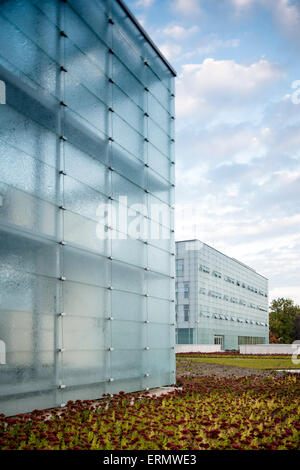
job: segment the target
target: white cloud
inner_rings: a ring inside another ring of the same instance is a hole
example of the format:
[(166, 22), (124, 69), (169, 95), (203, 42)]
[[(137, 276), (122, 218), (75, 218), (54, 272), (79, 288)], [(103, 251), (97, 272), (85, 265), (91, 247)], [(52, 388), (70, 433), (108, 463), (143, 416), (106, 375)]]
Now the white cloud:
[(183, 66), (183, 70), (177, 81), (177, 96), (176, 107), (178, 116), (183, 116), (198, 115), (202, 113), (208, 114), (214, 110), (217, 105), (219, 109), (227, 103), (227, 106), (243, 106), (242, 100), (252, 99), (260, 92), (283, 76), (282, 72), (278, 66), (265, 60), (261, 60), (250, 65), (245, 65), (239, 64), (232, 60), (215, 60), (211, 58), (207, 58), (200, 64), (188, 64)]
[(280, 297), (289, 298), (293, 300), (296, 304), (300, 305), (300, 286), (290, 285), (291, 286), (279, 287), (275, 287), (270, 289), (269, 298), (270, 302), (274, 299)]
[(199, 31), (199, 27), (195, 25), (189, 28), (185, 28), (179, 25), (171, 25), (173, 26), (166, 27), (163, 31), (163, 33), (167, 36), (172, 38), (176, 40), (181, 40), (185, 39), (198, 32)]
[(223, 40), (218, 38), (215, 34), (212, 34), (207, 37), (203, 38), (200, 42), (199, 46), (197, 48), (196, 53), (201, 54), (210, 54), (220, 49), (231, 48), (235, 48), (239, 46), (240, 42), (240, 40), (235, 38), (231, 39)]
[(200, 14), (201, 12), (201, 0), (173, 0), (173, 6), (176, 11), (182, 14), (189, 16), (195, 16)]
[(182, 46), (172, 43), (164, 43), (159, 45), (159, 48), (165, 57), (169, 60), (174, 60), (182, 51)]
[(230, 0), (230, 2), (234, 7), (236, 12), (239, 14), (243, 13), (243, 11), (247, 12), (252, 6), (258, 5), (263, 7), (270, 11), (273, 16), (278, 24), (284, 29), (287, 34), (300, 39), (300, 30), (299, 26), (300, 22), (300, 6), (299, 1), (287, 0)]

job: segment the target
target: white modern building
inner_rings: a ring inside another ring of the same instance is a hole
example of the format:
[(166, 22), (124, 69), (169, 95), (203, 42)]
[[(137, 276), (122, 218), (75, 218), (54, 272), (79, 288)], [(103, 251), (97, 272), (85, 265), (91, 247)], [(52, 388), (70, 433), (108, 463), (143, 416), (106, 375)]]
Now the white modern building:
[(189, 240), (176, 242), (176, 343), (181, 344), (221, 344), (222, 349), (237, 349), (240, 344), (268, 344), (269, 327), (268, 320), (268, 280), (253, 269), (238, 261), (197, 240)]

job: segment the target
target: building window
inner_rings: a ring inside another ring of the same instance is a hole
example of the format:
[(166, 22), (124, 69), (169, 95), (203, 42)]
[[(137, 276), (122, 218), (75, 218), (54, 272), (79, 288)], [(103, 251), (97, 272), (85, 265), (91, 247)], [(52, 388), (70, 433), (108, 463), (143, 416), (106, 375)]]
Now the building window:
[(222, 277), (221, 273), (217, 272), (218, 271), (213, 271), (213, 273), (212, 274), (216, 277), (221, 279)]
[(226, 276), (225, 275), (224, 280), (233, 284), (235, 284), (235, 283), (234, 279), (228, 276)]
[(243, 336), (239, 336), (238, 339), (238, 343), (239, 345), (248, 344), (265, 344), (265, 338), (263, 337), (253, 337)]
[(189, 305), (184, 305), (184, 321), (189, 321)]
[(206, 266), (202, 265), (199, 266), (199, 271), (205, 272), (206, 273), (210, 273), (210, 269)]
[(206, 293), (206, 288), (200, 288), (199, 291), (199, 293), (205, 295)]
[(183, 276), (184, 272), (184, 260), (182, 259), (177, 259), (176, 262), (176, 275), (179, 276)]
[(189, 283), (184, 283), (184, 298), (189, 298)]

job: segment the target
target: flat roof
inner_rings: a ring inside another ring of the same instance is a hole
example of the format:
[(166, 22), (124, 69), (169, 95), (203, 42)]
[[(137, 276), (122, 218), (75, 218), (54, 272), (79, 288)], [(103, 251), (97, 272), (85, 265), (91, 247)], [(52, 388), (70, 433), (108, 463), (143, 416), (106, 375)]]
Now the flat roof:
[(238, 260), (223, 253), (211, 246), (203, 242), (198, 239), (192, 239), (190, 240), (180, 240), (175, 242), (178, 243), (183, 243), (190, 242), (194, 242), (196, 241), (201, 243), (211, 249), (212, 249), (217, 252), (233, 261), (238, 263), (254, 272), (258, 275), (264, 278), (264, 279), (268, 280), (269, 279), (259, 273), (254, 269), (250, 267), (244, 263)]
[(124, 2), (123, 0), (117, 0), (117, 1), (122, 8), (135, 25), (141, 33), (143, 36), (151, 46), (160, 57), (164, 63), (176, 78), (177, 74), (173, 67), (170, 64), (159, 49), (154, 43), (142, 26)]

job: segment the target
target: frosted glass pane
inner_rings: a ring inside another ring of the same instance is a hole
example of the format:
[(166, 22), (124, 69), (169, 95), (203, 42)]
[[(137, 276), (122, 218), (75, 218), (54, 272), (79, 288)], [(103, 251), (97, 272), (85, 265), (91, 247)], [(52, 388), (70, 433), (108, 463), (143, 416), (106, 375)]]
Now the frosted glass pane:
[(149, 166), (164, 178), (168, 180), (170, 180), (170, 176), (171, 166), (169, 159), (165, 158), (167, 157), (161, 153), (157, 148), (150, 144), (148, 146), (148, 162)]
[(72, 145), (68, 143), (64, 144), (65, 170), (68, 175), (84, 183), (102, 193), (107, 194), (109, 189), (108, 184), (108, 180), (109, 170), (99, 161), (89, 156), (84, 152)]
[(170, 350), (166, 349), (158, 349), (154, 350), (150, 350), (149, 353), (149, 369), (152, 374), (162, 373), (166, 374), (172, 370), (170, 366), (173, 361), (172, 360), (174, 355)]
[(129, 351), (124, 350), (120, 351), (113, 351), (111, 354), (111, 363), (112, 377), (116, 380), (120, 379), (124, 379), (144, 376), (147, 370), (145, 363), (145, 357), (146, 353), (139, 350), (131, 350)]
[(108, 135), (108, 119), (109, 113), (105, 104), (100, 101), (97, 97), (84, 86), (80, 82), (77, 78), (72, 77), (68, 72), (65, 76), (65, 102), (71, 110), (75, 111), (79, 116), (89, 122), (95, 128)]
[(150, 169), (148, 169), (148, 189), (151, 193), (152, 194), (163, 202), (167, 203), (168, 205), (170, 202), (170, 184), (165, 180), (159, 177), (157, 173), (155, 173)]
[(112, 239), (112, 258), (123, 261), (128, 263), (137, 265), (145, 268), (147, 263), (147, 252), (146, 245), (142, 242), (138, 240), (128, 238), (125, 240)]
[(108, 163), (108, 154), (109, 142), (106, 136), (95, 128), (94, 126), (67, 108), (64, 113), (65, 120), (64, 121), (64, 135), (68, 138), (69, 142), (75, 145), (79, 149), (87, 154), (87, 156), (92, 157), (99, 162)]
[[(99, 221), (99, 206), (102, 207), (109, 202), (106, 196), (82, 183), (67, 176), (64, 179), (64, 203), (65, 207), (71, 211), (96, 221)], [(102, 211), (100, 211), (101, 216)]]
[(124, 176), (132, 182), (133, 182), (144, 188), (146, 187), (146, 175), (144, 163), (140, 160), (135, 157), (120, 146), (115, 143), (112, 146), (111, 156), (112, 166), (120, 175)]
[[(83, 87), (87, 89), (87, 90), (105, 103), (109, 105), (110, 97), (109, 89), (110, 89), (108, 78), (104, 73), (105, 69), (105, 62), (107, 54), (107, 49), (99, 43), (101, 45), (103, 58), (99, 54), (101, 58), (101, 68), (89, 57), (81, 52), (68, 38), (65, 42), (64, 51), (64, 67), (68, 70), (67, 78), (69, 73), (72, 74), (73, 80), (81, 83)], [(71, 83), (65, 82), (65, 83), (71, 90)]]
[(169, 141), (170, 137), (151, 119), (148, 119), (148, 136), (151, 143), (158, 149), (167, 157), (168, 157), (169, 153)]
[(55, 277), (57, 272), (56, 263), (56, 255), (58, 248), (58, 246), (52, 243), (38, 241), (18, 235), (0, 230), (0, 248), (1, 270), (3, 270), (7, 277), (14, 271), (21, 271), (27, 273), (33, 273), (42, 275)]
[(170, 96), (169, 92), (165, 86), (158, 80), (157, 81), (157, 77), (151, 69), (151, 68), (147, 67), (147, 79), (148, 87), (150, 91), (154, 96), (168, 112), (169, 102), (169, 96)]
[(167, 252), (163, 251), (149, 245), (148, 250), (148, 263), (149, 267), (156, 271), (161, 272), (165, 274), (169, 274), (171, 255)]
[(148, 326), (148, 339), (149, 347), (152, 348), (170, 348), (173, 344), (173, 342), (171, 336), (171, 330), (169, 325), (167, 324), (151, 324), (151, 322)]
[[(88, 2), (80, 0), (71, 0), (72, 7), (76, 12), (80, 19), (80, 23), (77, 27), (74, 25), (75, 32), (73, 30), (73, 34), (74, 34), (79, 31), (85, 32), (85, 28), (84, 21), (89, 26), (96, 36), (100, 37), (105, 43), (109, 39), (107, 38), (109, 26), (107, 19), (108, 11), (107, 13), (106, 1)], [(67, 18), (72, 18), (67, 8), (66, 14)], [(89, 37), (86, 37), (86, 41), (88, 41)], [(98, 46), (95, 52), (95, 54), (98, 50)]]
[[(100, 382), (95, 384), (96, 380), (95, 375), (91, 374), (90, 381), (88, 386), (77, 386), (81, 379), (88, 383), (88, 377), (81, 378), (82, 376), (80, 371), (77, 376), (76, 374), (72, 379), (67, 379), (68, 386), (69, 387), (63, 390), (63, 402), (66, 403), (71, 400), (73, 401), (80, 400), (91, 400), (98, 399), (102, 398), (103, 394), (108, 392), (106, 382)], [(72, 381), (75, 385), (71, 386), (70, 384)]]
[(113, 78), (116, 83), (128, 96), (130, 98), (142, 109), (144, 105), (144, 99), (145, 91), (143, 86), (125, 66), (120, 61), (116, 56), (113, 56)]
[[(114, 198), (121, 198), (119, 197), (126, 198), (123, 202), (127, 201), (126, 205), (129, 207), (133, 205), (140, 205), (145, 204), (146, 196), (145, 191), (141, 188), (132, 183), (115, 172), (113, 172), (112, 179), (112, 189)], [(132, 210), (139, 210), (139, 207), (133, 207)]]
[(174, 248), (171, 239), (170, 235), (171, 235), (170, 229), (157, 223), (152, 220), (150, 221), (150, 225), (151, 231), (150, 229), (148, 241), (151, 245), (167, 251), (172, 252)]
[(134, 292), (142, 294), (145, 293), (145, 286), (144, 284), (145, 274), (144, 270), (132, 267), (131, 266), (113, 261), (112, 264), (112, 285), (115, 289), (122, 290), (130, 292)]
[(54, 408), (61, 404), (57, 400), (56, 395), (56, 391), (46, 392), (41, 392), (38, 390), (36, 390), (33, 398), (32, 394), (28, 394), (28, 395), (20, 393), (20, 397), (15, 397), (12, 399), (10, 395), (8, 398), (1, 399), (1, 411), (8, 416), (15, 415), (21, 413), (31, 412), (33, 408), (37, 409), (41, 409)]
[(171, 118), (169, 114), (164, 107), (162, 107), (157, 99), (151, 94), (149, 94), (148, 99), (148, 113), (152, 119), (153, 120), (168, 134), (170, 133), (170, 124)]
[(142, 322), (146, 320), (146, 298), (140, 295), (124, 292), (118, 291), (114, 290), (116, 291), (112, 291), (112, 298), (111, 296), (112, 304), (111, 311), (113, 318), (120, 319), (124, 318), (124, 313), (126, 310), (126, 318), (129, 322), (129, 320), (138, 321)]
[[(33, 120), (22, 115), (18, 111), (7, 105), (0, 107), (0, 137), (1, 141), (0, 150), (0, 156), (2, 161), (2, 155), (12, 152), (15, 154), (18, 150), (23, 152), (52, 166), (56, 166), (57, 140), (57, 136), (43, 127)], [(10, 148), (7, 144), (11, 144)]]
[(173, 281), (168, 278), (152, 272), (148, 272), (147, 275), (147, 288), (148, 294), (152, 296), (157, 297), (164, 299), (170, 299), (170, 283)]
[(9, 62), (12, 61), (14, 66), (25, 75), (27, 76), (46, 91), (54, 95), (56, 94), (57, 84), (57, 64), (49, 57), (14, 26), (6, 21), (5, 19), (0, 17), (0, 44), (1, 56)]
[[(172, 225), (171, 214), (171, 208), (164, 202), (151, 194), (148, 194), (148, 209), (150, 218), (156, 222), (166, 227), (170, 227), (170, 229)], [(153, 228), (153, 232), (155, 235), (156, 231), (156, 228)]]
[(135, 378), (123, 379), (118, 379), (108, 384), (107, 388), (108, 392), (109, 393), (113, 394), (117, 394), (121, 391), (123, 391), (127, 393), (129, 392), (142, 390), (143, 388), (143, 384), (144, 380), (143, 379), (138, 377), (133, 377)]
[(0, 271), (0, 298), (1, 296), (0, 308), (17, 312), (30, 312), (37, 311), (41, 314), (52, 314), (56, 311), (57, 292), (58, 294), (57, 287), (58, 281), (55, 279), (44, 277), (39, 277), (36, 275), (15, 270), (11, 268), (8, 270), (2, 267)]
[(116, 113), (113, 113), (113, 136), (117, 143), (133, 154), (135, 156), (138, 158), (143, 159), (142, 154), (143, 156), (144, 137), (137, 132), (117, 115)]
[(167, 300), (158, 299), (149, 297), (147, 302), (148, 318), (151, 322), (160, 323), (166, 323), (164, 324), (170, 323), (173, 321), (171, 313), (171, 303)]
[(137, 78), (141, 83), (144, 83), (146, 74), (146, 68), (142, 60), (141, 56), (137, 52), (136, 47), (131, 41), (124, 31), (119, 31), (118, 26), (113, 29), (113, 48), (117, 56), (129, 69)]
[(122, 321), (116, 321), (111, 322), (112, 340), (112, 346), (116, 349), (132, 349), (143, 350), (147, 346), (147, 342), (146, 331), (148, 325), (138, 322)]
[(1, 10), (2, 14), (21, 31), (33, 42), (34, 42), (55, 61), (57, 60), (58, 52), (58, 41), (57, 28), (49, 21), (45, 15), (28, 0), (12, 5), (12, 2), (5, 2)]
[[(76, 282), (70, 282), (66, 281), (63, 286), (63, 293), (64, 311), (68, 314), (83, 316), (104, 318), (107, 312), (109, 312), (107, 301), (107, 289), (95, 286), (80, 284)], [(83, 318), (81, 322), (85, 322)]]
[[(98, 8), (91, 4), (77, 0), (72, 2), (72, 8), (67, 6), (65, 10), (65, 28), (70, 39), (87, 57), (90, 62), (90, 66), (87, 70), (87, 79), (90, 80), (90, 67), (94, 64), (98, 69), (99, 79), (99, 83), (102, 82), (102, 77), (100, 77), (100, 70), (104, 73), (107, 67), (108, 59), (108, 48), (98, 36), (100, 30), (103, 38), (108, 30), (109, 26), (108, 22), (104, 16), (100, 15)], [(95, 13), (98, 20), (96, 31), (96, 33), (78, 16), (77, 12), (80, 12), (86, 15), (86, 18), (91, 20), (91, 26), (96, 24)], [(87, 65), (87, 61), (80, 56), (80, 60), (78, 52), (73, 59), (77, 70), (79, 70), (78, 67), (82, 61), (83, 69), (80, 73), (85, 72), (85, 66)]]
[(87, 317), (86, 315), (83, 317), (70, 314), (65, 316), (63, 319), (63, 327), (60, 342), (67, 351), (73, 350), (82, 351), (88, 351), (92, 350), (107, 349), (108, 343), (109, 321), (105, 318)]
[[(53, 168), (30, 156), (4, 143), (1, 143), (1, 166), (0, 181), (13, 186), (19, 189), (43, 199), (47, 201), (55, 203), (56, 199), (56, 193), (57, 171)], [(21, 167), (23, 171), (19, 171)]]
[(3, 183), (0, 183), (0, 222), (3, 223), (21, 227), (39, 233), (54, 237), (56, 233), (56, 227), (58, 214), (57, 211), (57, 207), (53, 205)]
[(108, 237), (104, 238), (101, 234), (105, 233), (103, 226), (92, 220), (68, 211), (66, 211), (64, 215), (64, 241), (71, 243), (78, 246), (107, 256), (111, 256), (111, 245)]
[(103, 350), (77, 350), (77, 347), (75, 351), (67, 350), (63, 353), (63, 375), (62, 377), (64, 384), (68, 386), (99, 382), (104, 381), (107, 377), (107, 366), (108, 362), (107, 358), (108, 352)]
[(80, 251), (69, 247), (64, 247), (63, 266), (63, 275), (69, 280), (92, 285), (104, 287), (107, 286), (107, 278), (108, 260), (100, 256), (95, 256), (84, 251)]
[(144, 131), (144, 114), (142, 109), (137, 106), (133, 101), (129, 100), (127, 95), (123, 92), (121, 90), (118, 86), (114, 86), (113, 91), (113, 107), (115, 112), (124, 120), (133, 127), (136, 128), (134, 129), (142, 135)]

